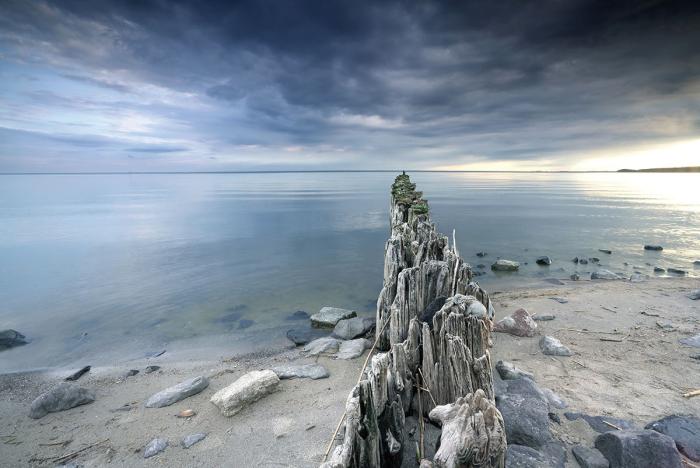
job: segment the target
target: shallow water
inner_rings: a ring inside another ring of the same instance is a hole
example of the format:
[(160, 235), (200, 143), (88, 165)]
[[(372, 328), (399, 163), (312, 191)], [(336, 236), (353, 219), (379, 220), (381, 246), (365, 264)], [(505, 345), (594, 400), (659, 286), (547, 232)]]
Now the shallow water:
[[(136, 358), (183, 341), (228, 343), (239, 350), (264, 345), (265, 336), (280, 336), (294, 321), (287, 318), (298, 309), (313, 313), (326, 304), (351, 308), (367, 314), (373, 313), (382, 278), (383, 248), (388, 232), (388, 192), (394, 173), (270, 173), (258, 174), (42, 175), (0, 176), (0, 329), (15, 328), (29, 337), (32, 344), (0, 353), (0, 371), (15, 370), (90, 361)], [(636, 270), (653, 276), (653, 266), (676, 267), (698, 275), (692, 261), (700, 259), (700, 174), (601, 174), (417, 173), (411, 175), (430, 202), (432, 217), (443, 233), (456, 229), (459, 249), (466, 261), (487, 266), (480, 282), (490, 290), (543, 283), (546, 278), (565, 278), (577, 269), (582, 275), (595, 269), (593, 265), (573, 265), (571, 257), (599, 257), (602, 267), (629, 274)], [(495, 275), (487, 268), (498, 256), (523, 262), (519, 273)], [(554, 260), (550, 267), (537, 266), (534, 259), (547, 254)], [(643, 251), (645, 242), (664, 245), (663, 253)], [(489, 253), (482, 259), (475, 255), (481, 250)], [(612, 256), (597, 250), (612, 249)]]

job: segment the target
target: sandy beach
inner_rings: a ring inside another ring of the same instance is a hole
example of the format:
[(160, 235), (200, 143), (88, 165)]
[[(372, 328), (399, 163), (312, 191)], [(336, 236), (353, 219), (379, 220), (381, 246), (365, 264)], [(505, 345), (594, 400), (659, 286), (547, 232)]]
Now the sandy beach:
[[(261, 353), (206, 361), (171, 360), (167, 355), (110, 367), (94, 368), (77, 382), (96, 391), (96, 402), (33, 420), (27, 416), (32, 399), (59, 382), (74, 369), (0, 375), (0, 418), (3, 422), (0, 443), (3, 466), (54, 466), (66, 461), (82, 466), (318, 466), (341, 413), (349, 391), (355, 384), (366, 355), (346, 362), (329, 358), (305, 359), (298, 348), (270, 354)], [(700, 332), (700, 302), (688, 299), (688, 291), (700, 287), (698, 278), (652, 279), (638, 283), (623, 281), (574, 281), (557, 286), (491, 292), (498, 320), (522, 307), (535, 315), (554, 314), (555, 320), (538, 322), (538, 335), (527, 339), (500, 333), (493, 333), (492, 363), (504, 359), (533, 374), (538, 385), (554, 390), (569, 405), (566, 410), (629, 420), (642, 427), (651, 421), (671, 414), (700, 414), (700, 398), (682, 398), (682, 393), (700, 387), (700, 360), (690, 358), (700, 350), (679, 344), (678, 340)], [(319, 362), (329, 369), (330, 378), (317, 380), (301, 379), (283, 380), (276, 391), (232, 417), (224, 417), (208, 398), (247, 372), (289, 363)], [(145, 408), (143, 402), (152, 394), (198, 374), (210, 377), (210, 386), (204, 391), (165, 408)], [(570, 421), (561, 416), (561, 424), (552, 423), (553, 434), (568, 446), (579, 443), (590, 446), (596, 434), (583, 420)], [(570, 357), (543, 356), (538, 345), (541, 334), (555, 336), (575, 354)], [(155, 437), (167, 438), (170, 447), (152, 458), (143, 459), (143, 447)], [(207, 438), (187, 450), (179, 446), (183, 437), (196, 432), (207, 433)], [(186, 419), (174, 416), (184, 409), (193, 409), (197, 415)], [(147, 374), (143, 370), (150, 365), (162, 366), (159, 371)], [(123, 377), (129, 369), (141, 370), (136, 376)], [(567, 466), (578, 466), (569, 452)]]

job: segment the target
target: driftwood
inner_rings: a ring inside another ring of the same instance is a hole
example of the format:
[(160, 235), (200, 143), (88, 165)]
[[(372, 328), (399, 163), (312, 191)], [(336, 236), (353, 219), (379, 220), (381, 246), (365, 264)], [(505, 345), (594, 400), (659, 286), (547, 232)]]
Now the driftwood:
[[(487, 293), (473, 280), (471, 268), (460, 258), (454, 239), (451, 246), (448, 238), (438, 233), (428, 214), (428, 205), (406, 174), (397, 177), (392, 189), (390, 217), (391, 235), (385, 246), (384, 282), (377, 303), (377, 333), (375, 344), (380, 353), (374, 355), (346, 401), (344, 436), (322, 467), (389, 467), (410, 466), (415, 453), (416, 442), (405, 430), (405, 415), (417, 414), (419, 423), (419, 455), (413, 466), (502, 468), (504, 464), (506, 443), (503, 421), (495, 406), (490, 357), (492, 305)], [(425, 416), (442, 427), (442, 442), (432, 463), (425, 458), (422, 439)]]

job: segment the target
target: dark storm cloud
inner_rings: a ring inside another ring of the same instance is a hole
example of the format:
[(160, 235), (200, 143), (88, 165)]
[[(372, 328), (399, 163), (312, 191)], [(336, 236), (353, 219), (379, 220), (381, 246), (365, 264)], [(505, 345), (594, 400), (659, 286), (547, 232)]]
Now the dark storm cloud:
[[(392, 167), (409, 164), (421, 168), (488, 160), (522, 160), (553, 157), (579, 151), (697, 137), (700, 79), (700, 8), (697, 2), (647, 1), (571, 1), (533, 2), (331, 2), (323, 1), (175, 2), (4, 2), (0, 8), (0, 59), (25, 73), (54, 73), (63, 79), (58, 90), (31, 83), (15, 94), (27, 102), (5, 96), (10, 108), (52, 106), (63, 109), (79, 107), (112, 118), (94, 130), (100, 138), (122, 137), (114, 156), (139, 147), (153, 153), (184, 152), (193, 158), (232, 155), (228, 162), (237, 167), (277, 164), (304, 167)], [(15, 115), (0, 115), (6, 123), (22, 121)], [(131, 141), (128, 135), (151, 135), (149, 140)], [(287, 150), (282, 162), (273, 156)], [(109, 124), (121, 122), (115, 134)]]

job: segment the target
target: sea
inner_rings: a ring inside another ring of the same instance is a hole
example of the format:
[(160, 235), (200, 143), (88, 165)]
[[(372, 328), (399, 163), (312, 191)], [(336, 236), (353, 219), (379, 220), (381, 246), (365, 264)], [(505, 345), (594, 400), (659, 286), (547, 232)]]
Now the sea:
[[(373, 316), (382, 282), (384, 244), (389, 234), (389, 189), (397, 172), (282, 172), (270, 173), (82, 174), (0, 175), (0, 329), (15, 329), (26, 336), (30, 344), (0, 352), (0, 372), (91, 365), (113, 365), (162, 353), (182, 359), (217, 358), (290, 346), (284, 335), (289, 328), (309, 326), (300, 311), (313, 314), (325, 305), (354, 309), (361, 315)], [(584, 280), (601, 267), (624, 275), (675, 276), (654, 271), (654, 267), (681, 269), (691, 276), (700, 276), (700, 210), (700, 174), (618, 173), (556, 173), (408, 172), (429, 203), (432, 218), (442, 233), (456, 237), (461, 256), (479, 273), (478, 282), (489, 291), (551, 286), (577, 272)], [(521, 262), (519, 272), (494, 274), (489, 267), (498, 257)], [(538, 266), (536, 258), (547, 255), (553, 260), (550, 266)], [(600, 259), (585, 265), (572, 263), (572, 257)], [(644, 244), (661, 244), (663, 251), (644, 251)]]

